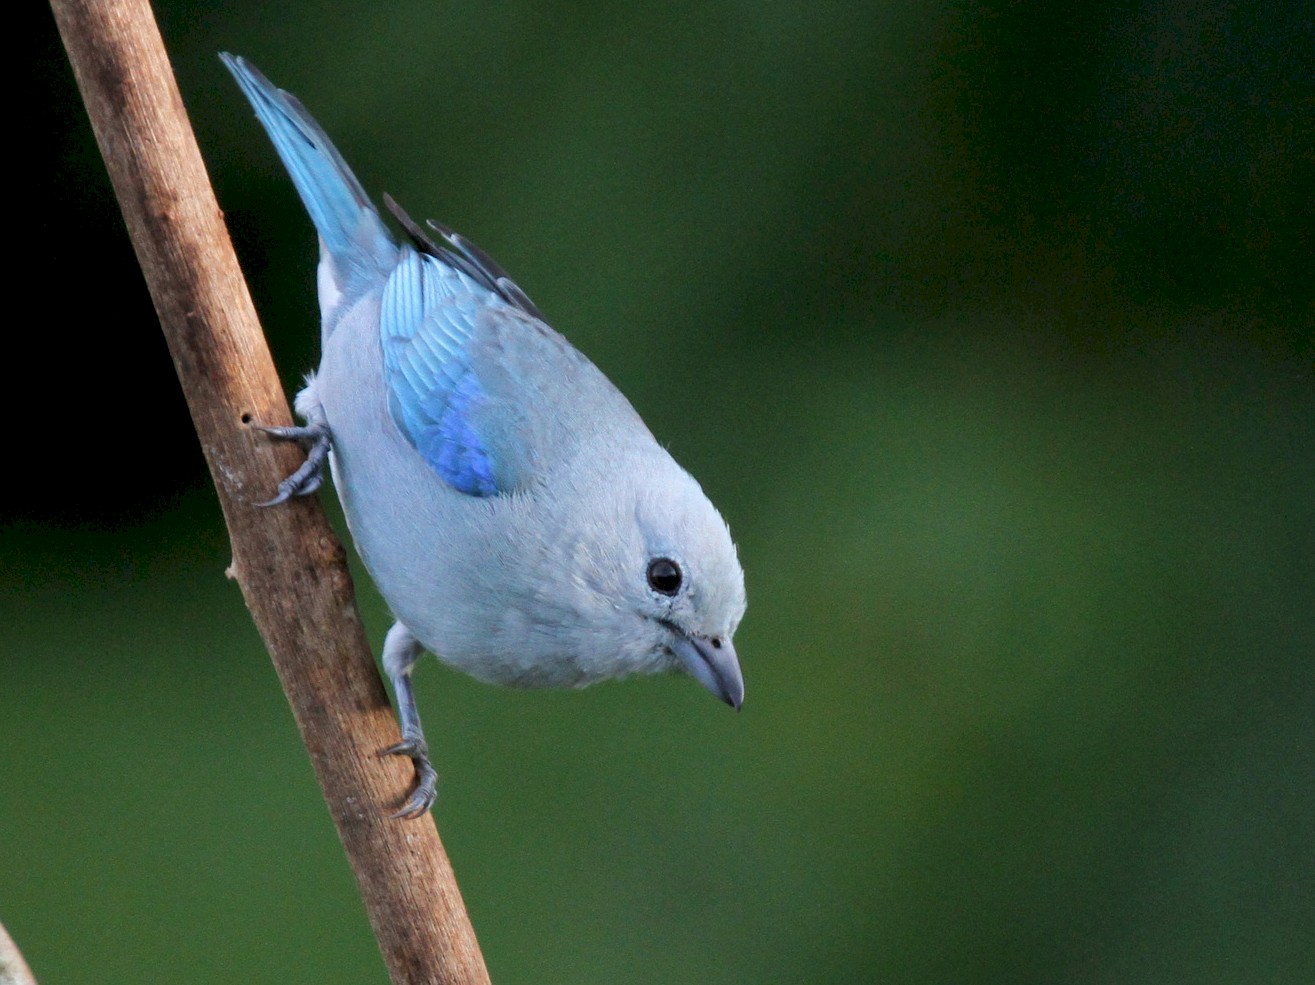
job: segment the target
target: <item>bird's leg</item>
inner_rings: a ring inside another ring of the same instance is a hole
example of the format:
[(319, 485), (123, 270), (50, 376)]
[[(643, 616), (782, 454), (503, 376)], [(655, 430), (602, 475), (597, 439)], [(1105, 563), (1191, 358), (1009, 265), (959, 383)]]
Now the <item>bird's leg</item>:
[(413, 693), (411, 678), (412, 669), (423, 651), (421, 644), (401, 622), (395, 622), (386, 636), (383, 649), (383, 665), (394, 689), (403, 741), (385, 750), (385, 754), (408, 756), (413, 762), (416, 774), (416, 786), (407, 802), (392, 817), (399, 819), (413, 819), (421, 816), (430, 809), (437, 796), (437, 772), (431, 764)]
[(302, 465), (279, 484), (276, 497), (256, 505), (266, 507), (281, 504), (291, 498), (310, 495), (322, 485), (324, 462), (332, 446), (332, 438), (325, 414), (315, 394), (314, 377), (309, 377), (305, 388), (296, 397), (296, 410), (306, 421), (305, 426), (287, 427), (274, 427), (257, 424), (252, 425), (277, 440), (295, 441), (306, 450), (307, 456)]

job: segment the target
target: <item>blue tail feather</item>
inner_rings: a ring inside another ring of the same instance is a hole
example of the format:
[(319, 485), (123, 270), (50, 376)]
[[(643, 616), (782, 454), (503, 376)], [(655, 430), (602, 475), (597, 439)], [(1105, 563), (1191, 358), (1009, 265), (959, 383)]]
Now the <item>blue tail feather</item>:
[(219, 56), (238, 82), (278, 152), (329, 254), (340, 261), (359, 259), (362, 251), (372, 255), (382, 249), (391, 253), (396, 245), (356, 177), (326, 134), (295, 97), (279, 89), (245, 59), (224, 52)]

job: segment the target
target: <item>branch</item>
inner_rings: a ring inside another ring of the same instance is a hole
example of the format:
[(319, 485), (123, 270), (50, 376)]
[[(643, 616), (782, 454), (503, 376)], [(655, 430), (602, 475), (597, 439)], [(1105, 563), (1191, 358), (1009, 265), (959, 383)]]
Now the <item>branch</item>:
[(7, 932), (4, 926), (0, 923), (0, 982), (4, 985), (36, 985), (36, 981), (17, 946)]
[(349, 860), (394, 985), (487, 985), (488, 975), (452, 871), (430, 816), (403, 823), (387, 817), (403, 800), (412, 779), (409, 762), (379, 753), (398, 740), (397, 728), (358, 617), (342, 547), (313, 498), (273, 510), (255, 507), (298, 463), (294, 449), (267, 441), (245, 422), (290, 423), (290, 414), (209, 182), (147, 0), (52, 0), (52, 7), (173, 358), (220, 500), (234, 552), (230, 575), (237, 580), (279, 675)]

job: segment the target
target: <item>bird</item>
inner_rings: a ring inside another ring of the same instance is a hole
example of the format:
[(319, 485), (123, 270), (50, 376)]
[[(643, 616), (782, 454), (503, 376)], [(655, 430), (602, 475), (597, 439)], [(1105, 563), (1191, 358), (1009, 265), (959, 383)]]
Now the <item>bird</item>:
[(301, 426), (257, 426), (272, 440), (295, 441), (307, 451), (304, 463), (281, 483), (267, 507), (316, 492), (323, 480), (326, 459), (357, 552), (395, 619), (384, 639), (381, 662), (394, 690), (402, 741), (383, 751), (412, 759), (415, 785), (394, 818), (418, 818), (432, 809), (439, 785), (413, 694), (412, 672), (424, 651), (483, 682), (526, 688), (576, 688), (607, 679), (656, 672), (684, 672), (738, 712), (744, 700), (744, 682), (733, 639), (746, 609), (744, 575), (728, 525), (697, 482), (659, 443), (628, 400), (595, 365), (550, 326), (528, 296), (487, 254), (452, 229), (430, 220), (423, 229), (388, 195), (382, 197), (402, 234), (393, 233), (325, 132), (294, 96), (276, 87), (248, 60), (225, 52), (220, 55), (271, 140), (319, 236), (317, 289), (321, 318), (321, 360), (293, 401)]

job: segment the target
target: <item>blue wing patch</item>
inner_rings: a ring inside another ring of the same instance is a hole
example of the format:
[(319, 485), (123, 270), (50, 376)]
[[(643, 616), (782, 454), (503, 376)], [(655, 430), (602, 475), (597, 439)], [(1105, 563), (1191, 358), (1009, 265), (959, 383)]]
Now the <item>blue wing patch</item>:
[(472, 422), (474, 413), (485, 398), (483, 391), (473, 373), (468, 372), (461, 376), (453, 390), (445, 395), (434, 394), (426, 404), (426, 412), (435, 423), (425, 425), (415, 437), (416, 447), (429, 464), (453, 487), (464, 493), (481, 497), (492, 496), (500, 491), (495, 481), (493, 462)]
[(506, 303), (500, 296), (435, 256), (406, 249), (386, 284), (381, 301), (380, 328), (391, 413), (396, 423), (432, 468), (450, 487), (471, 496), (486, 497), (505, 491), (498, 487), (496, 465), (476, 423), (488, 399), (472, 367), (469, 352), (481, 314)]

